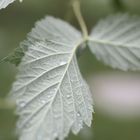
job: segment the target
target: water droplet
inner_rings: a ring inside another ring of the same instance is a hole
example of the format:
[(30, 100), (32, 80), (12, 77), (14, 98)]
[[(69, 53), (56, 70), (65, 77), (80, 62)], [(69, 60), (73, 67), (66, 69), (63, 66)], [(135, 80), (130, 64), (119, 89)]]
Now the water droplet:
[(20, 107), (24, 107), (25, 106), (25, 102), (23, 101), (19, 103)]
[(50, 95), (46, 96), (49, 98), (52, 96)]
[(72, 96), (68, 95), (67, 94), (67, 98), (70, 98)]
[(60, 64), (61, 65), (67, 64), (66, 63), (65, 61), (61, 61)]
[(77, 113), (77, 116), (80, 117), (80, 113)]
[(40, 101), (44, 104), (47, 102), (44, 100)]
[(79, 126), (82, 130), (83, 127), (81, 123), (79, 123)]

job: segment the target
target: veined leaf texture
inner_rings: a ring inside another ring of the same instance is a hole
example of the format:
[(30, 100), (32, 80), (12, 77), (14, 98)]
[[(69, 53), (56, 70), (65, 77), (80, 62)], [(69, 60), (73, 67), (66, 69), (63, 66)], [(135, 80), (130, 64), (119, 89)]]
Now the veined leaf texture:
[(28, 36), (28, 40), (22, 43), (22, 47), (28, 46), (28, 48), (18, 68), (19, 72), (10, 94), (12, 99), (16, 100), (17, 106), (17, 113), (20, 117), (18, 122), (17, 129), (19, 133), (20, 140), (53, 140), (57, 138), (60, 140), (63, 140), (69, 133), (71, 131), (75, 134), (77, 134), (85, 123), (89, 127), (91, 124), (93, 108), (92, 103), (92, 99), (89, 88), (86, 83), (83, 79), (79, 70), (75, 53), (78, 46), (82, 44), (83, 40), (80, 32), (75, 29), (65, 22), (55, 18), (51, 17), (46, 17), (46, 18), (36, 23), (36, 26), (31, 32)]

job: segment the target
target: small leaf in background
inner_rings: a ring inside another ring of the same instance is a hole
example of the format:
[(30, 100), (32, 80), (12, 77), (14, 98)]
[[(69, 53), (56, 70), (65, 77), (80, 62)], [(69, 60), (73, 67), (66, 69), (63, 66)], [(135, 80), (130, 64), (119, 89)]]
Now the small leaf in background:
[(127, 14), (116, 14), (118, 15), (113, 15), (108, 17), (108, 18), (101, 20), (98, 25), (94, 28), (89, 39), (89, 46), (90, 50), (94, 53), (97, 58), (102, 61), (106, 64), (112, 66), (113, 68), (117, 68), (123, 70), (140, 70), (140, 19), (136, 16), (130, 16)]
[(16, 0), (0, 0), (0, 9), (5, 8), (10, 4)]
[(17, 113), (20, 117), (18, 122), (17, 129), (20, 136), (20, 140), (38, 140), (36, 139), (47, 140), (45, 139), (53, 140), (57, 138), (61, 140), (68, 136), (70, 130), (75, 134), (77, 134), (85, 123), (87, 126), (91, 126), (92, 114), (93, 110), (92, 103), (92, 98), (88, 87), (82, 77), (78, 67), (77, 60), (75, 54), (76, 50), (80, 44), (82, 44), (83, 40), (80, 32), (79, 32), (68, 24), (63, 21), (56, 19), (52, 17), (46, 17), (46, 18), (37, 23), (36, 26), (28, 36), (28, 40), (22, 44), (29, 47), (25, 54), (19, 66), (19, 72), (16, 80), (11, 91), (11, 95), (12, 99), (16, 100), (17, 104)]
[[(16, 0), (0, 0), (0, 9), (6, 8), (8, 5), (15, 1)], [(22, 2), (22, 0), (18, 0), (21, 2)]]
[(22, 47), (19, 47), (14, 50), (12, 54), (11, 52), (7, 57), (3, 58), (0, 62), (5, 62), (3, 61), (8, 62), (14, 64), (17, 66), (19, 65), (22, 59), (22, 58), (27, 50), (28, 49), (27, 46), (22, 45)]

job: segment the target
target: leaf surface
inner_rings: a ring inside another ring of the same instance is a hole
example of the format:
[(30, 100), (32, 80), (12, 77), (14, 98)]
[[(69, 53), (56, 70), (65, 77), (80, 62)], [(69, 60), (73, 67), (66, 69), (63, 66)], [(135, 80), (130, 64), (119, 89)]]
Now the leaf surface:
[(98, 25), (94, 28), (89, 39), (89, 47), (91, 51), (98, 59), (102, 61), (106, 64), (111, 66), (111, 67), (123, 70), (140, 70), (140, 19), (136, 16), (130, 16), (127, 14), (119, 14), (111, 16), (107, 18), (100, 21)]
[(77, 48), (83, 41), (80, 33), (75, 29), (68, 24), (61, 20), (50, 17), (46, 17), (46, 18), (37, 23), (36, 26), (29, 35), (27, 41), (21, 44), (29, 47), (25, 54), (19, 66), (19, 72), (16, 80), (11, 91), (12, 98), (16, 100), (17, 104), (17, 113), (20, 117), (18, 122), (17, 129), (20, 134), (20, 140), (28, 140), (26, 139), (35, 140), (53, 140), (57, 138), (63, 140), (68, 134), (70, 130), (75, 134), (77, 134), (83, 126), (83, 122), (84, 123), (89, 126), (91, 125), (92, 115), (93, 110), (92, 105), (92, 100), (89, 89), (82, 77), (79, 70), (75, 54)]

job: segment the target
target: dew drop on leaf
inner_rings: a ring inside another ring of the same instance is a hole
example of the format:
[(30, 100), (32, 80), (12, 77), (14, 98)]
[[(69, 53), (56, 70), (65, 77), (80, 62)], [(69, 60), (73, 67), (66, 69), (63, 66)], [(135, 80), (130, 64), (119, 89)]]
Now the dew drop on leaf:
[(20, 102), (19, 105), (20, 107), (24, 107), (25, 106), (25, 102)]
[(44, 105), (46, 102), (45, 100), (41, 100), (41, 101)]
[(77, 113), (77, 116), (80, 117), (80, 113)]
[(67, 98), (70, 98), (70, 95), (67, 95)]
[(52, 96), (50, 95), (46, 96), (49, 98)]
[(61, 60), (60, 65), (63, 65), (67, 63), (68, 62), (62, 61)]

